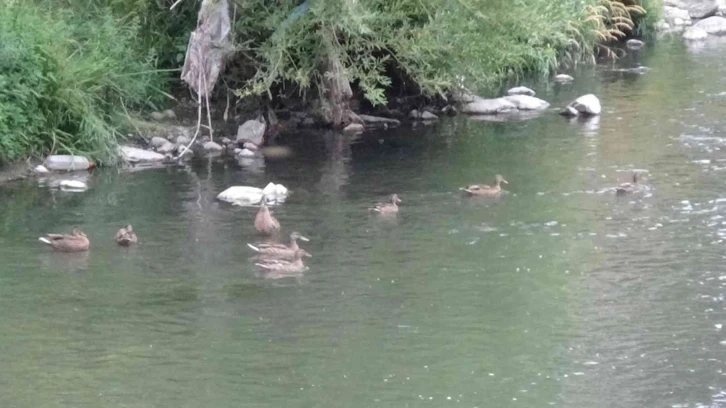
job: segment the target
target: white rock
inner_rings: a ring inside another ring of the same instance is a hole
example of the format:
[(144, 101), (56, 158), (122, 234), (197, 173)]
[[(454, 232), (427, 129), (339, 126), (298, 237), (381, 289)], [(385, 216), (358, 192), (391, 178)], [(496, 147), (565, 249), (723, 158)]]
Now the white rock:
[(421, 110), (421, 111), (415, 109), (410, 112), (409, 117), (413, 119), (423, 120), (424, 121), (437, 120), (438, 118), (439, 117), (432, 113), (425, 110)]
[(156, 147), (156, 151), (159, 153), (164, 154), (170, 153), (176, 150), (176, 146), (172, 143), (168, 141), (165, 142), (165, 143), (160, 146)]
[(176, 144), (179, 145), (188, 145), (191, 141), (191, 139), (189, 137), (185, 136), (178, 136), (176, 139)]
[(518, 108), (513, 103), (503, 98), (487, 99), (478, 97), (472, 102), (463, 104), (460, 109), (462, 113), (477, 114), (491, 114), (504, 113), (514, 111)]
[(630, 39), (626, 41), (626, 47), (629, 49), (633, 50), (637, 50), (641, 49), (646, 45), (643, 41), (635, 39)]
[(49, 171), (46, 167), (42, 165), (39, 165), (34, 168), (34, 172), (40, 174), (50, 173), (49, 172)]
[(527, 87), (521, 86), (517, 87), (515, 87), (508, 90), (507, 93), (509, 95), (522, 95), (535, 96), (535, 91)]
[(207, 142), (203, 144), (203, 149), (207, 152), (218, 152), (224, 150), (224, 148), (220, 145), (212, 141)]
[(699, 21), (693, 25), (693, 28), (699, 28), (703, 30), (707, 33), (711, 35), (726, 35), (726, 18), (722, 17), (714, 16)]
[(276, 199), (284, 198), (287, 196), (288, 192), (287, 188), (280, 184), (275, 184), (271, 182), (263, 189), (263, 195), (269, 199), (274, 197)]
[(695, 26), (687, 29), (683, 34), (683, 38), (687, 40), (696, 41), (705, 39), (709, 36), (707, 32), (701, 28)]
[(243, 125), (239, 126), (236, 139), (237, 142), (244, 141), (249, 141), (257, 145), (261, 145), (263, 142), (264, 135), (266, 128), (266, 122), (261, 118), (259, 119), (246, 121)]
[(154, 148), (158, 148), (170, 142), (166, 139), (161, 137), (155, 136), (150, 140), (149, 145)]
[(248, 186), (232, 186), (219, 194), (216, 198), (222, 201), (228, 202), (234, 205), (250, 205), (259, 204), (263, 196), (262, 189)]
[(553, 79), (555, 82), (562, 83), (572, 82), (575, 79), (571, 76), (566, 74), (558, 74), (560, 75), (556, 75)]
[(673, 19), (673, 24), (676, 26), (680, 26), (685, 25), (685, 20), (677, 17)]
[(599, 115), (601, 112), (601, 105), (599, 99), (595, 95), (591, 94), (587, 94), (578, 98), (569, 105), (581, 113), (589, 115)]
[(346, 126), (343, 130), (344, 133), (353, 134), (363, 132), (365, 127), (361, 124), (357, 123), (350, 123), (350, 124)]
[(59, 187), (64, 190), (69, 190), (82, 191), (88, 189), (88, 186), (84, 183), (80, 181), (76, 180), (63, 180), (59, 182)]
[[(691, 19), (690, 15), (688, 11), (683, 9), (671, 7), (665, 7), (665, 20), (672, 25), (683, 25), (686, 21)], [(675, 21), (678, 20), (679, 22)]]
[(130, 163), (145, 162), (159, 162), (164, 160), (164, 155), (148, 150), (127, 146), (121, 146), (119, 149), (119, 153), (124, 160)]
[(719, 9), (717, 0), (665, 0), (663, 5), (677, 8), (688, 13), (691, 18), (700, 19), (711, 16)]
[(255, 156), (255, 152), (246, 148), (244, 149), (239, 149), (239, 152), (237, 152), (236, 153), (237, 149), (235, 149), (236, 154), (242, 157), (251, 157)]
[(503, 98), (516, 106), (516, 108), (520, 110), (530, 110), (539, 111), (547, 109), (550, 105), (549, 103), (541, 99), (532, 96), (526, 95), (510, 95)]

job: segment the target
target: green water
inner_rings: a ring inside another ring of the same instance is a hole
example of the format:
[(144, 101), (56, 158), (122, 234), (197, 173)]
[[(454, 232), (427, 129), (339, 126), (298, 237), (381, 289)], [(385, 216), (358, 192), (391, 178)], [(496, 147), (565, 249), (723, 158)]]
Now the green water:
[[(689, 49), (677, 43), (652, 46), (637, 61), (654, 69), (644, 76), (610, 72), (604, 65), (574, 73), (576, 80), (570, 87), (528, 82), (556, 108), (585, 93), (597, 93), (605, 109), (599, 121), (570, 122), (551, 111), (528, 121), (496, 123), (461, 117), (431, 125), (365, 135), (355, 140), (328, 132), (291, 141), (294, 156), (250, 167), (230, 161), (195, 161), (191, 167), (130, 172), (100, 171), (91, 174), (87, 193), (63, 193), (29, 180), (0, 185), (0, 407), (586, 407), (726, 407), (726, 332), (718, 326), (726, 323), (726, 131), (726, 44)], [(266, 280), (256, 275), (246, 243), (254, 241), (253, 208), (234, 207), (215, 201), (216, 194), (232, 185), (264, 185), (272, 180), (293, 190), (288, 202), (274, 209), (285, 231), (298, 230), (312, 240), (302, 246), (313, 254), (303, 279)], [(88, 254), (54, 254), (36, 240), (42, 233), (67, 231), (77, 224), (91, 237), (92, 249)], [(509, 193), (494, 199), (468, 199), (457, 192), (459, 185), (491, 181), (497, 172), (506, 176)], [(628, 179), (632, 169), (647, 170), (648, 193), (618, 199), (609, 188)], [(394, 191), (402, 197), (401, 213), (393, 219), (380, 219), (365, 209)], [(112, 242), (115, 230), (127, 223), (133, 224), (141, 242), (135, 248), (121, 249)], [(632, 66), (636, 60), (627, 57), (620, 66)]]

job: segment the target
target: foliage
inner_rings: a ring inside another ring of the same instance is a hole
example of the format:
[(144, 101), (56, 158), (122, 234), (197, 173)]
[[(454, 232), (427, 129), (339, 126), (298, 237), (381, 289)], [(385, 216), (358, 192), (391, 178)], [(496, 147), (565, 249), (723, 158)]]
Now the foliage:
[(124, 109), (141, 106), (151, 101), (161, 85), (155, 67), (154, 55), (136, 46), (140, 23), (134, 19), (118, 19), (107, 9), (86, 10), (82, 15), (65, 8), (49, 8), (40, 3), (0, 0), (0, 79), (0, 162), (35, 154), (43, 154), (55, 151), (84, 154), (103, 162), (112, 162), (116, 154), (117, 133), (115, 126)]

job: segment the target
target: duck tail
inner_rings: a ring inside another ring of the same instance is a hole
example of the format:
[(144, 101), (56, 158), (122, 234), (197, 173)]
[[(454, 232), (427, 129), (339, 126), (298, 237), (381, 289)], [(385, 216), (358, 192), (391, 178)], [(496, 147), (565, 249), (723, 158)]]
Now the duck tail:
[(50, 245), (52, 244), (51, 241), (44, 237), (41, 237), (37, 239), (39, 240), (39, 241), (44, 243), (48, 245)]
[(256, 252), (260, 252), (260, 249), (257, 247), (251, 244), (247, 243), (247, 246), (251, 248), (252, 250)]

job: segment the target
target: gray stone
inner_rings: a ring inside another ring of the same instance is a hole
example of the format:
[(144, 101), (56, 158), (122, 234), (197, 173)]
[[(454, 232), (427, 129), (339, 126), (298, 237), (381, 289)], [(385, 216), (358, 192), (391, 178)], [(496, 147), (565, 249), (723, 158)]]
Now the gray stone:
[(174, 111), (170, 109), (168, 109), (161, 112), (163, 116), (167, 119), (176, 119), (176, 115)]
[(726, 35), (726, 18), (722, 17), (714, 16), (699, 21), (693, 25), (693, 28), (699, 28), (703, 30), (707, 33), (711, 35)]
[(148, 150), (127, 146), (119, 146), (119, 152), (120, 156), (126, 161), (130, 163), (149, 162), (158, 162), (163, 161), (165, 156), (161, 154)]
[(535, 91), (529, 88), (522, 86), (518, 86), (520, 87), (515, 87), (508, 90), (507, 93), (509, 95), (522, 95), (535, 96)]
[(150, 115), (151, 119), (158, 121), (164, 120), (165, 118), (165, 117), (164, 113), (160, 112), (152, 112)]
[(423, 120), (424, 121), (437, 120), (438, 118), (439, 117), (425, 110), (420, 111), (415, 109), (410, 112), (409, 117), (413, 119)]
[(663, 5), (674, 7), (679, 9), (686, 10), (689, 14), (690, 18), (697, 19), (702, 19), (713, 15), (719, 10), (718, 2), (715, 0), (665, 0)]
[(212, 141), (208, 141), (203, 144), (203, 149), (207, 152), (218, 152), (223, 151), (223, 147), (220, 145)]
[(246, 142), (243, 144), (243, 148), (254, 151), (257, 151), (259, 148), (260, 147), (255, 144), (250, 142)]
[(222, 137), (220, 141), (222, 145), (228, 145), (232, 143), (232, 140), (226, 137)]
[(152, 137), (149, 143), (150, 146), (154, 148), (158, 148), (170, 142), (166, 139), (161, 137), (155, 136), (153, 137)]
[(690, 20), (690, 15), (688, 11), (683, 9), (671, 7), (664, 7), (665, 14), (664, 12), (665, 21), (671, 25), (684, 25), (686, 21)]
[(538, 111), (547, 109), (550, 105), (549, 103), (541, 99), (532, 96), (526, 95), (512, 95), (502, 98), (515, 105), (516, 109), (523, 110), (531, 110)]
[(365, 127), (361, 124), (356, 123), (352, 123), (348, 125), (343, 129), (344, 134), (345, 133), (352, 134), (363, 132), (364, 128)]
[(671, 28), (670, 24), (663, 19), (661, 19), (656, 23), (655, 27), (657, 31), (665, 31)]
[(176, 144), (179, 145), (188, 145), (191, 141), (191, 139), (189, 137), (185, 136), (178, 136), (176, 139)]
[(695, 26), (687, 29), (683, 34), (683, 38), (687, 40), (694, 41), (702, 40), (708, 38), (708, 33), (700, 27)]
[(260, 145), (263, 143), (264, 135), (266, 128), (266, 123), (261, 119), (254, 120), (250, 120), (246, 121), (243, 125), (239, 126), (236, 139), (237, 142), (244, 141), (249, 141), (258, 145)]
[(247, 149), (240, 149), (240, 151), (235, 153), (241, 157), (251, 157), (255, 156), (256, 153), (254, 151)]
[(480, 115), (503, 113), (510, 112), (515, 110), (518, 108), (512, 103), (504, 98), (486, 99), (477, 97), (473, 102), (467, 103), (462, 105), (460, 110), (464, 113), (475, 114), (482, 114)]
[(155, 150), (160, 153), (165, 154), (170, 153), (176, 150), (176, 145), (168, 141), (165, 142), (165, 143), (160, 146), (156, 147)]
[(366, 126), (387, 128), (388, 127), (397, 127), (400, 125), (400, 121), (396, 119), (380, 117), (368, 115), (361, 114), (358, 116), (362, 119)]
[(571, 82), (575, 79), (571, 76), (566, 74), (558, 74), (560, 75), (556, 75), (553, 79), (555, 82), (562, 83), (566, 83)]
[(34, 172), (38, 174), (42, 174), (50, 172), (49, 171), (46, 167), (42, 165), (39, 165), (34, 168)]
[(579, 115), (579, 113), (575, 108), (571, 106), (566, 106), (563, 110), (559, 112), (560, 115), (568, 117), (574, 117)]
[(635, 39), (630, 39), (626, 41), (626, 47), (629, 49), (634, 50), (638, 50), (642, 49), (645, 45), (643, 41)]
[(601, 105), (598, 98), (592, 94), (588, 94), (578, 98), (569, 105), (571, 107), (575, 109), (580, 113), (588, 115), (599, 115), (601, 112)]

